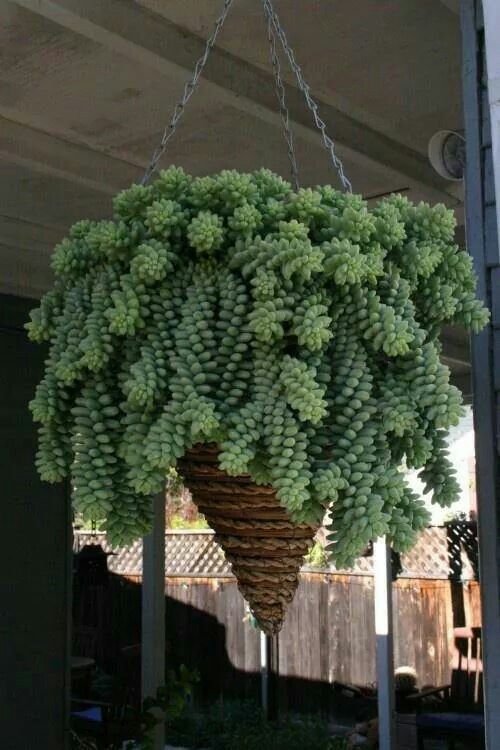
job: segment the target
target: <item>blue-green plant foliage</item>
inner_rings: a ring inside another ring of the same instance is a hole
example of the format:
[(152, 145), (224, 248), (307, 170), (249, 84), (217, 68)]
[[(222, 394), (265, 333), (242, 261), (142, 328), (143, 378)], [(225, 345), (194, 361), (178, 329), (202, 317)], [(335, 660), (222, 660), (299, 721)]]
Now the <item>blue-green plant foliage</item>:
[(43, 377), (30, 408), (40, 426), (37, 465), (43, 479), (54, 483), (70, 476), (75, 507), (86, 518), (106, 518), (105, 527), (113, 544), (127, 543), (150, 529), (150, 495), (161, 490), (166, 472), (197, 442), (217, 442), (220, 447), (220, 466), (231, 475), (249, 473), (256, 482), (274, 485), (279, 500), (297, 522), (320, 522), (328, 510), (329, 541), (337, 564), (348, 565), (373, 538), (386, 534), (398, 551), (406, 550), (429, 517), (420, 499), (409, 489), (399, 468), (402, 462), (418, 469), (435, 502), (448, 506), (458, 489), (445, 448), (446, 432), (461, 416), (461, 397), (440, 357), (439, 333), (444, 323), (457, 323), (478, 332), (487, 320), (487, 312), (475, 296), (475, 279), (469, 256), (454, 244), (454, 215), (443, 206), (415, 205), (399, 195), (386, 198), (370, 211), (360, 196), (344, 194), (326, 186), (294, 192), (289, 183), (265, 169), (247, 175), (228, 170), (211, 177), (193, 178), (179, 168), (169, 168), (149, 187), (135, 185), (115, 197), (113, 221), (79, 221), (53, 252), (54, 285), (26, 325), (32, 340), (51, 344)]

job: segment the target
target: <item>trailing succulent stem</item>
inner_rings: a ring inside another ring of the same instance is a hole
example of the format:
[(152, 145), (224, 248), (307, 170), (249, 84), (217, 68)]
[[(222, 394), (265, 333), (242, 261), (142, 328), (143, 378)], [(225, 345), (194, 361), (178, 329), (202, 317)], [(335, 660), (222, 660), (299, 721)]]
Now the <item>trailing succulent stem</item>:
[(161, 489), (164, 477), (189, 448), (199, 442), (218, 442), (222, 468), (230, 474), (249, 472), (255, 482), (274, 485), (279, 500), (297, 522), (319, 523), (327, 512), (330, 548), (338, 565), (349, 565), (372, 538), (386, 533), (397, 550), (405, 550), (428, 519), (424, 506), (408, 487), (399, 467), (403, 461), (418, 469), (435, 502), (448, 506), (458, 489), (444, 446), (447, 431), (461, 416), (461, 399), (440, 359), (439, 332), (445, 323), (459, 323), (477, 332), (487, 321), (487, 312), (475, 296), (475, 280), (469, 256), (454, 244), (454, 216), (442, 206), (414, 205), (400, 196), (390, 196), (370, 211), (362, 199), (324, 187), (294, 191), (287, 182), (265, 169), (248, 175), (226, 170), (212, 177), (194, 178), (172, 167), (148, 187), (135, 185), (115, 197), (113, 221), (80, 221), (54, 250), (53, 267), (58, 280), (26, 325), (32, 340), (50, 342), (45, 374), (30, 405), (41, 432), (36, 466), (48, 482), (71, 478), (75, 506), (86, 518), (106, 517), (105, 526), (113, 544), (127, 543), (147, 530), (150, 521), (148, 495)]

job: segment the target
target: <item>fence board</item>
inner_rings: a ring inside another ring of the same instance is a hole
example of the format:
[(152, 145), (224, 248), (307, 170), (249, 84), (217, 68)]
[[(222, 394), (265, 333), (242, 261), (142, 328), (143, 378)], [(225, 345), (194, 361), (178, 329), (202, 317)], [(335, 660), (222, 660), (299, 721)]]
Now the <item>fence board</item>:
[[(336, 680), (363, 685), (375, 683), (375, 644), (373, 614), (373, 583), (371, 577), (310, 573), (302, 575), (296, 598), (290, 608), (280, 638), (280, 668), (283, 684), (281, 690), (284, 702), (291, 710), (301, 708), (328, 711), (332, 703), (332, 682)], [(233, 579), (166, 578), (167, 657), (172, 665), (185, 664), (201, 671), (201, 693), (207, 698), (258, 695), (259, 683), (260, 648), (258, 631), (246, 620), (244, 602)], [(443, 684), (450, 680), (452, 660), (454, 618), (450, 582), (424, 579), (400, 579), (394, 585), (395, 643), (395, 666), (410, 666), (416, 669), (420, 685)], [(140, 622), (140, 578), (112, 576), (110, 595), (115, 602), (113, 608), (114, 628), (124, 643), (138, 641)], [(462, 587), (466, 624), (478, 625), (478, 583), (469, 582)]]
[[(282, 676), (280, 691), (285, 705), (292, 709), (332, 711), (333, 706), (333, 681), (367, 685), (375, 682), (375, 654), (373, 578), (370, 573), (317, 572), (303, 570), (297, 594), (288, 611), (280, 638), (280, 669)], [(209, 699), (259, 696), (260, 646), (259, 633), (245, 617), (245, 603), (231, 574), (198, 576), (191, 565), (188, 576), (167, 576), (165, 586), (166, 601), (167, 659), (172, 666), (183, 663), (200, 671), (201, 679), (200, 697)], [(449, 683), (451, 674), (454, 626), (480, 624), (479, 587), (477, 582), (439, 579), (402, 577), (393, 586), (394, 608), (395, 665), (415, 667), (420, 685)], [(140, 641), (140, 574), (124, 576), (116, 573), (112, 575), (110, 590), (113, 631), (122, 645)], [(202, 554), (210, 554), (205, 539)]]

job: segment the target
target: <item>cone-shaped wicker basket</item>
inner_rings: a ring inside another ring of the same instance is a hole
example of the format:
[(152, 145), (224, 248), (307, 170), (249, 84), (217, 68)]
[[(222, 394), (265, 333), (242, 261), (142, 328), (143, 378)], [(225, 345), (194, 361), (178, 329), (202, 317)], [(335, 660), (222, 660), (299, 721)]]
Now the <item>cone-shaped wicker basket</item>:
[(312, 543), (317, 527), (309, 525), (293, 523), (277, 498), (273, 487), (255, 485), (249, 475), (234, 477), (228, 475), (218, 467), (218, 448), (216, 444), (194, 446), (179, 463), (178, 468), (199, 509), (215, 532), (217, 541), (223, 549), (241, 590), (262, 630), (269, 635), (277, 633), (281, 629), (287, 606), (293, 599), (298, 583), (298, 573), (304, 557)]

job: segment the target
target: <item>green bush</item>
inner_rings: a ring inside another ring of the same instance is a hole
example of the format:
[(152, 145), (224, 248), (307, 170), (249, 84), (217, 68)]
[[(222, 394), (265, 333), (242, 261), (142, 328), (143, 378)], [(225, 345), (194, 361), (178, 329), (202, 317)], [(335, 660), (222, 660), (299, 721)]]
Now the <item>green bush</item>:
[(306, 750), (343, 750), (345, 743), (342, 739), (332, 738), (326, 724), (318, 719), (287, 719), (275, 724), (266, 721), (260, 709), (251, 702), (236, 702), (223, 705), (216, 705), (201, 713), (184, 715), (180, 720), (170, 725), (167, 730), (167, 742), (172, 745), (193, 748), (210, 748), (210, 750)]
[(308, 565), (315, 568), (328, 568), (329, 566), (328, 554), (325, 548), (321, 542), (316, 541), (307, 554), (304, 559), (304, 562)]

